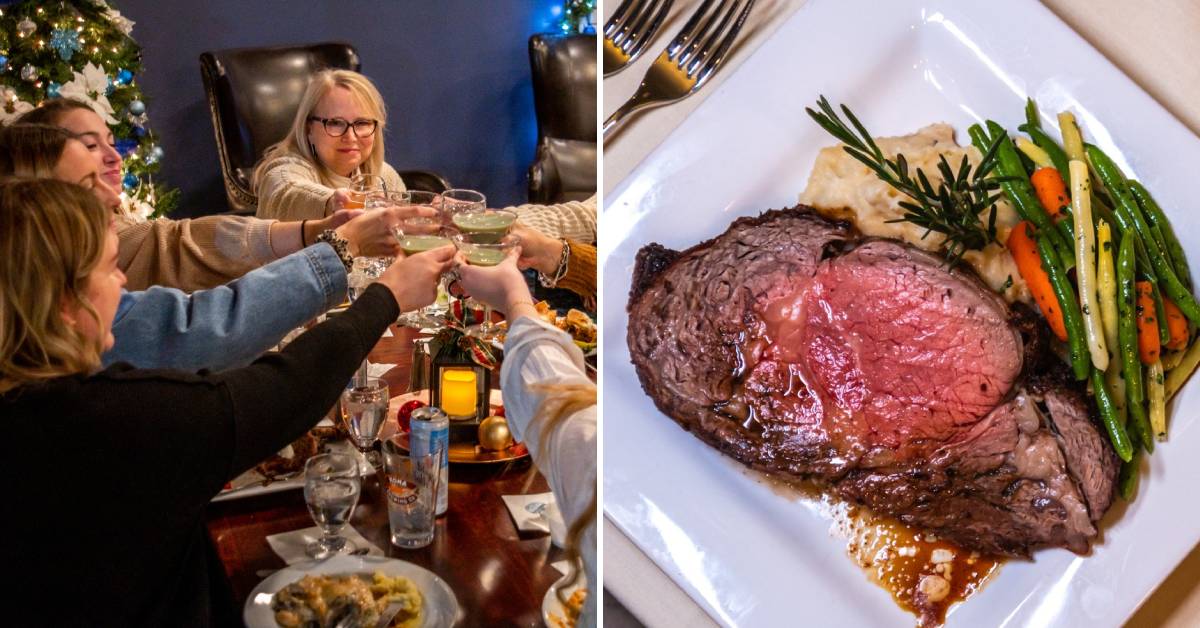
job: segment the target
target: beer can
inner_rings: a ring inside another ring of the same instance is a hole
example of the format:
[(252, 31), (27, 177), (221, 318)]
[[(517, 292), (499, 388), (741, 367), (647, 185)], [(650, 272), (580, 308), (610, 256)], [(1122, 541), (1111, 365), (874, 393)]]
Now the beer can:
[(442, 453), (440, 466), (436, 513), (440, 515), (446, 512), (448, 503), (448, 470), (449, 418), (439, 407), (425, 406), (413, 410), (410, 419), (410, 450), (412, 454), (425, 455), (440, 447)]

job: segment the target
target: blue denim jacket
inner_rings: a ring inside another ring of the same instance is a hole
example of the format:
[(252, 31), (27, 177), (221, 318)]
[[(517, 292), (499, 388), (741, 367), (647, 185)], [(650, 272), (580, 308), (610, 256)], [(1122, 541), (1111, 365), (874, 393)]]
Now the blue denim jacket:
[(141, 368), (170, 368), (194, 371), (200, 369), (221, 370), (247, 364), (275, 345), (290, 331), (342, 302), (346, 298), (347, 278), (343, 264), (330, 246), (321, 242), (275, 261), (222, 286), (189, 294), (179, 290), (157, 286), (144, 291), (123, 292), (113, 323), (114, 347), (101, 357), (105, 367), (117, 362), (125, 362)]

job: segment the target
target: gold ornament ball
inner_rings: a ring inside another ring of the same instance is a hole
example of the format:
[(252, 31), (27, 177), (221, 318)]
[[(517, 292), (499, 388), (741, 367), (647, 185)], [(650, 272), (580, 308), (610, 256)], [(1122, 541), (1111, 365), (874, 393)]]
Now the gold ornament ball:
[(513, 438), (505, 417), (491, 416), (480, 423), (478, 430), (479, 445), (485, 450), (496, 451), (504, 450), (513, 444)]

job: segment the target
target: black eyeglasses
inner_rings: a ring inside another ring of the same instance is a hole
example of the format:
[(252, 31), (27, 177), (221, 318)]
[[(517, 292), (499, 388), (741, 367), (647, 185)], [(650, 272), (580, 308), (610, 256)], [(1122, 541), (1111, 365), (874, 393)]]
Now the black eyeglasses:
[(334, 137), (340, 137), (346, 134), (346, 133), (352, 127), (356, 138), (363, 138), (372, 136), (378, 127), (378, 121), (373, 119), (358, 119), (352, 122), (353, 123), (341, 118), (324, 118), (313, 116), (309, 116), (308, 120), (311, 122), (320, 122), (328, 135)]

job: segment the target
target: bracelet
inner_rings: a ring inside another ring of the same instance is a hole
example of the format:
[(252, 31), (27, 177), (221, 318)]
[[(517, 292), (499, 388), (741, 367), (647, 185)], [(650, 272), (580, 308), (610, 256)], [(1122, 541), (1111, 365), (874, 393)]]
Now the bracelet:
[(560, 240), (563, 245), (559, 262), (553, 278), (548, 277), (540, 271), (538, 271), (538, 279), (540, 284), (546, 288), (554, 288), (561, 279), (567, 274), (570, 251), (570, 243), (565, 239)]
[(536, 305), (530, 300), (518, 300), (507, 304), (506, 313), (510, 312), (515, 307), (521, 305), (528, 305), (536, 310)]
[(317, 236), (316, 242), (325, 242), (331, 246), (345, 267), (347, 273), (351, 272), (353, 268), (353, 258), (349, 252), (349, 244), (347, 240), (341, 237), (333, 229), (327, 229)]
[(307, 219), (301, 221), (300, 227), (301, 231), (300, 235), (301, 235), (302, 248), (306, 248), (308, 246), (306, 241), (305, 234), (305, 227)]

